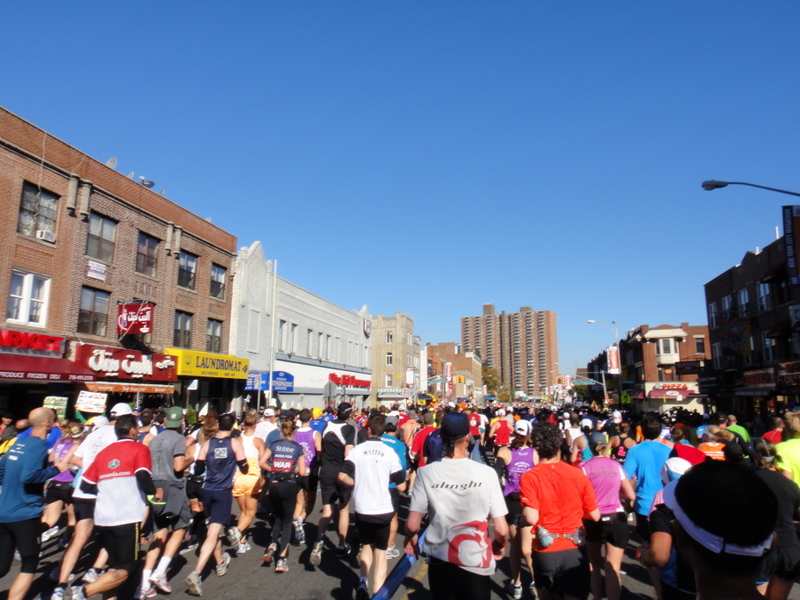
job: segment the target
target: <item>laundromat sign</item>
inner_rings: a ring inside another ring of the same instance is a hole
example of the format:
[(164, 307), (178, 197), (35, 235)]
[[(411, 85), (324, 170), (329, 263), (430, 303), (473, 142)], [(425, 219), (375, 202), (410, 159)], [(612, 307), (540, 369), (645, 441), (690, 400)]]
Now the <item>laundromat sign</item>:
[(177, 376), (207, 377), (235, 379), (247, 379), (249, 370), (249, 360), (227, 355), (174, 348), (165, 348), (165, 353), (177, 356)]

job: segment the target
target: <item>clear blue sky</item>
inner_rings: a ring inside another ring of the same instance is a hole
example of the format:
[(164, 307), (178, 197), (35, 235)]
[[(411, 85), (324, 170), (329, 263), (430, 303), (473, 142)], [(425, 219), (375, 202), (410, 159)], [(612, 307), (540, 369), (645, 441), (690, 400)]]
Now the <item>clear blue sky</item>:
[(259, 238), (284, 277), (349, 309), (368, 305), (372, 313), (408, 312), (424, 342), (460, 341), (459, 316), (479, 314), (485, 301), (511, 313), (526, 305), (558, 314), (561, 373), (572, 373), (612, 340), (608, 329), (585, 320), (616, 321), (622, 331), (641, 324), (706, 323), (703, 284), (741, 260), (745, 252), (772, 242), (786, 196), (739, 186), (705, 193), (699, 183), (710, 178), (746, 181), (800, 191), (800, 34), (800, 2), (761, 2), (349, 1), (333, 2), (6, 2), (0, 27), (1, 105), (100, 160), (117, 156), (119, 172), (147, 176), (172, 199), (238, 236), (240, 247)]

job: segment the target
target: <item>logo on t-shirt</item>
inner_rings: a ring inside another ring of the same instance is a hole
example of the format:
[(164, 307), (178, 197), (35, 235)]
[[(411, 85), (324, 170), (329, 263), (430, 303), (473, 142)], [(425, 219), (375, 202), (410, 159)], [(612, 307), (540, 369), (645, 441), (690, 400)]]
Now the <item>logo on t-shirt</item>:
[(120, 461), (117, 459), (112, 459), (108, 464), (108, 468), (112, 470), (116, 469), (120, 464)]
[(220, 447), (214, 449), (214, 458), (217, 459), (224, 459), (228, 457), (227, 447)]
[(448, 562), (466, 567), (481, 568), (487, 568), (491, 565), (492, 553), (488, 538), (488, 522), (474, 521), (466, 523), (454, 525), (448, 530), (450, 534), (456, 534), (450, 539), (448, 551)]

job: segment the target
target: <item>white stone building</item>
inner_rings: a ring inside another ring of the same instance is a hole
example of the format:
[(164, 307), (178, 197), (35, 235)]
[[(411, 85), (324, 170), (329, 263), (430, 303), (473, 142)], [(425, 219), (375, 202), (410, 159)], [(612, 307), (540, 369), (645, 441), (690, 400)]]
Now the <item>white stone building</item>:
[[(347, 310), (273, 274), (273, 262), (265, 259), (261, 243), (256, 241), (249, 247), (242, 247), (236, 257), (232, 302), (231, 353), (250, 360), (250, 376), (248, 383), (249, 405), (253, 407), (265, 405), (298, 408), (310, 408), (348, 401), (359, 409), (369, 400), (371, 377), (370, 337), (371, 320), (366, 304), (359, 310)], [(271, 378), (273, 397), (268, 402)]]

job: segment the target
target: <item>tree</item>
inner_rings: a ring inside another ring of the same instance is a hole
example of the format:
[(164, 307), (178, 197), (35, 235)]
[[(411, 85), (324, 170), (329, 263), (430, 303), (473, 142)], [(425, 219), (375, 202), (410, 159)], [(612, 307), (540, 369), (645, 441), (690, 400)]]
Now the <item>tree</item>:
[(485, 365), (482, 368), (482, 383), (486, 386), (487, 390), (493, 390), (497, 391), (502, 384), (500, 378), (495, 369), (494, 369)]

